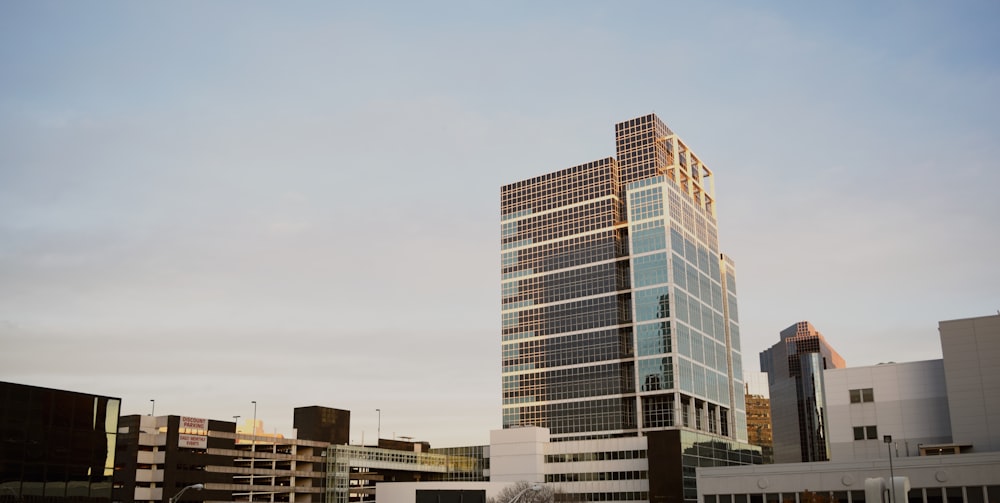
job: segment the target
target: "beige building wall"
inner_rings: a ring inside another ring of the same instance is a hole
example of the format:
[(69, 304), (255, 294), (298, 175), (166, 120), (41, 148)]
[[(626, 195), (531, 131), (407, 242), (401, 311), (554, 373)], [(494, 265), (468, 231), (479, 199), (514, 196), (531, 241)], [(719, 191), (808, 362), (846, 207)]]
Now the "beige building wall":
[(980, 317), (939, 322), (939, 327), (954, 443), (971, 444), (971, 452), (1000, 451), (1000, 315)]
[(549, 430), (541, 427), (522, 427), (496, 430), (490, 432), (490, 480), (494, 482), (516, 482), (523, 481), (535, 483), (544, 483), (545, 448), (549, 441)]

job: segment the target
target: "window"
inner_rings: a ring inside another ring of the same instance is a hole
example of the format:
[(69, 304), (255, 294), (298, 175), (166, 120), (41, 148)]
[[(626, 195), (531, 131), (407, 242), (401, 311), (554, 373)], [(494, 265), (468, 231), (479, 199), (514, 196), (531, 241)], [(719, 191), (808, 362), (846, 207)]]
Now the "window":
[(850, 398), (850, 403), (874, 402), (873, 392), (873, 388), (866, 388), (862, 389), (855, 389), (849, 390)]
[(868, 426), (859, 426), (853, 427), (854, 440), (878, 440), (877, 426), (873, 425)]

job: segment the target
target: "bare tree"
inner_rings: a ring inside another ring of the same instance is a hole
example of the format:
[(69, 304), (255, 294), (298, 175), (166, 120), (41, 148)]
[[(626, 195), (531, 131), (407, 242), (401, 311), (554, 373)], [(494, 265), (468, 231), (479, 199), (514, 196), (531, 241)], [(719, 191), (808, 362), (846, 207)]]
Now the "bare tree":
[(544, 484), (532, 483), (524, 481), (519, 481), (504, 488), (494, 497), (487, 499), (487, 503), (514, 503), (516, 497), (516, 503), (553, 503), (555, 498), (556, 491)]

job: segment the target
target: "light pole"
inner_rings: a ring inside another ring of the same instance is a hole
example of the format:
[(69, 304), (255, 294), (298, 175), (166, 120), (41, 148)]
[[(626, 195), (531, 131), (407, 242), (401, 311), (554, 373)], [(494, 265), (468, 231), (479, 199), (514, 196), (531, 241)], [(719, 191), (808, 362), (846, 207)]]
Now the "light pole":
[(254, 478), (253, 473), (255, 466), (255, 449), (256, 431), (257, 403), (256, 401), (252, 401), (254, 411), (253, 414), (253, 418), (251, 448), (250, 471), (250, 475), (249, 479), (250, 483), (249, 500), (251, 503), (253, 500), (253, 492)]
[(255, 445), (256, 426), (257, 408), (257, 401), (252, 401), (254, 411), (253, 416), (252, 447), (252, 451), (254, 450), (253, 445)]
[(889, 457), (890, 475), (890, 503), (895, 503), (894, 492), (894, 476), (892, 460), (892, 439), (891, 435), (884, 435), (883, 440), (887, 445), (887, 449)]
[(380, 430), (381, 414), (381, 410), (377, 407), (376, 411), (378, 415), (377, 437), (377, 441), (376, 444), (378, 444), (378, 439), (380, 439)]
[(184, 492), (189, 489), (193, 489), (199, 491), (204, 489), (204, 484), (199, 483), (197, 484), (190, 485), (183, 488), (167, 501), (170, 503), (176, 503)]
[(536, 492), (540, 491), (543, 487), (539, 484), (533, 484), (527, 487), (526, 487), (516, 494), (508, 503), (516, 503), (526, 492), (530, 490)]

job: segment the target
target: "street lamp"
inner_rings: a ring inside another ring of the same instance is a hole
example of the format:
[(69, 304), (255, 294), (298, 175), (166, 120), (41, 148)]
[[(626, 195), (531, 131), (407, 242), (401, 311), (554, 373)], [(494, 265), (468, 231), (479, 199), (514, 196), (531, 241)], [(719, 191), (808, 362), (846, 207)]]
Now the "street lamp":
[(252, 503), (253, 499), (253, 493), (254, 477), (253, 473), (255, 466), (255, 451), (256, 431), (257, 425), (256, 421), (257, 413), (257, 401), (252, 401), (254, 411), (253, 416), (252, 434), (251, 445), (250, 470), (249, 483), (250, 481), (249, 499)]
[(890, 503), (895, 503), (894, 492), (894, 475), (892, 461), (892, 439), (891, 435), (884, 435), (883, 440), (887, 445), (888, 455), (889, 455), (890, 475)]
[(167, 501), (170, 503), (175, 503), (179, 501), (180, 497), (186, 490), (191, 489), (197, 490), (199, 491), (204, 489), (204, 484), (199, 483), (197, 484), (190, 485), (183, 488)]
[(508, 503), (516, 503), (526, 492), (530, 490), (536, 492), (540, 491), (543, 487), (539, 484), (533, 484), (525, 488), (516, 494)]
[(252, 447), (252, 451), (254, 450), (253, 445), (255, 442), (256, 430), (257, 422), (256, 424), (257, 410), (257, 401), (252, 401), (253, 406), (254, 410), (253, 418)]
[(234, 432), (235, 436), (235, 443), (238, 444), (240, 443), (238, 438), (239, 420), (241, 416), (239, 415), (234, 415), (235, 428)]

